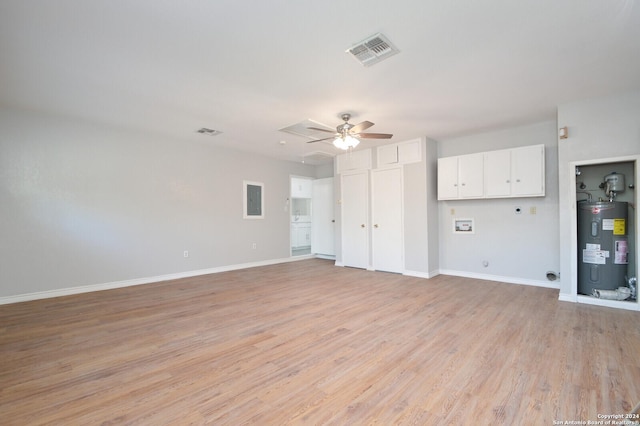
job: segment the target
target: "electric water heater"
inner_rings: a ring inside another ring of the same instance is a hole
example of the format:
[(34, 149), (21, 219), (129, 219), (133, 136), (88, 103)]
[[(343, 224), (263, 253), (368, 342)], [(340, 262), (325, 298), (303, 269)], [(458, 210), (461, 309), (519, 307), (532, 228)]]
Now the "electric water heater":
[(626, 286), (625, 277), (628, 265), (627, 215), (628, 209), (627, 202), (595, 202), (583, 201), (578, 204), (578, 294), (593, 295), (593, 290), (614, 290), (621, 286)]

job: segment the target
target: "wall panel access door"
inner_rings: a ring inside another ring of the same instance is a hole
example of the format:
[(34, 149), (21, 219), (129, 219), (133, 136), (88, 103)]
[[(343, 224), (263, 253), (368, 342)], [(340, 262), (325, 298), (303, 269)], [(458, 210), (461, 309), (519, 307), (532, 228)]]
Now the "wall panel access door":
[(369, 182), (368, 171), (351, 173), (341, 175), (342, 244), (342, 262), (344, 266), (348, 266), (367, 269), (369, 265)]
[(403, 168), (398, 168), (380, 169), (372, 171), (372, 235), (373, 269), (388, 272), (402, 273), (404, 269), (403, 242)]

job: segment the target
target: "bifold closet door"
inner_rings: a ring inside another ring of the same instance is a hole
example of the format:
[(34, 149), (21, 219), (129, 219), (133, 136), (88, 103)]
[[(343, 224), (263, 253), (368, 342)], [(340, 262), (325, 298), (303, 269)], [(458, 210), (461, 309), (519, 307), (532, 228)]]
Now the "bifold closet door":
[(369, 267), (369, 239), (368, 235), (369, 231), (369, 184), (368, 171), (359, 173), (341, 174), (341, 188), (342, 236), (341, 240), (342, 244), (342, 261), (343, 265), (365, 269)]
[(403, 250), (403, 185), (402, 168), (392, 168), (372, 171), (372, 235), (373, 269), (382, 271), (402, 273), (404, 269)]

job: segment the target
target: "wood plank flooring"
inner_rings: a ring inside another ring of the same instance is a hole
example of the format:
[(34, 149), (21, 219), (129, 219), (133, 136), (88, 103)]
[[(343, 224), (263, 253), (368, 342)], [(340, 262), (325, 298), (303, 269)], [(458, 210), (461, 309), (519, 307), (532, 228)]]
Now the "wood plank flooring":
[(336, 267), (329, 261), (315, 259), (66, 297), (0, 306), (0, 422), (5, 425), (213, 424), (217, 425), (356, 424), (483, 425), (552, 425), (554, 421), (597, 421), (599, 414), (627, 414), (640, 399), (640, 313), (560, 302), (556, 290), (446, 276), (426, 280), (398, 275)]

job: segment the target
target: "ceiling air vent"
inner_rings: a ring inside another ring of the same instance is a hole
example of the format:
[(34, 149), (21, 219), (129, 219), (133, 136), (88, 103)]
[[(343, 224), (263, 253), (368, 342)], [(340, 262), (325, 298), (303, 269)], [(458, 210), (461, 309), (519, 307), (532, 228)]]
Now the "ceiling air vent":
[(217, 130), (206, 128), (205, 129), (204, 127), (197, 130), (197, 133), (199, 133), (211, 136), (215, 136), (221, 134), (222, 132)]
[(355, 45), (346, 51), (365, 66), (370, 66), (398, 53), (399, 51), (388, 39), (387, 37), (379, 33), (378, 33)]
[(335, 129), (313, 120), (308, 119), (284, 128), (279, 129), (279, 131), (289, 133), (294, 135), (301, 136), (311, 139), (319, 139), (328, 137), (330, 134), (318, 131), (311, 129), (312, 127), (319, 128), (325, 128), (329, 131), (335, 131)]

